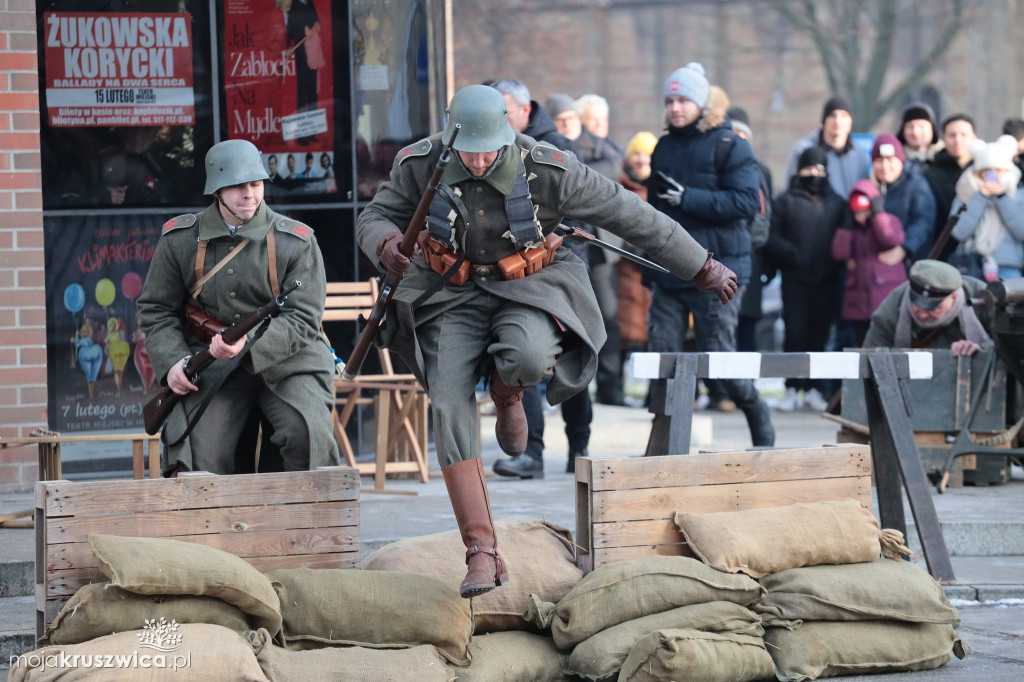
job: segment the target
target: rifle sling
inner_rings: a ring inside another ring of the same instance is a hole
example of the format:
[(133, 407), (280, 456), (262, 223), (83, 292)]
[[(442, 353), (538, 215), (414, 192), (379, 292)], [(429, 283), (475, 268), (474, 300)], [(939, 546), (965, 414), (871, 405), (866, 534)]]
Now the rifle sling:
[(450, 280), (459, 269), (466, 258), (465, 253), (462, 253), (452, 266), (447, 269), (445, 273), (412, 302), (412, 308), (416, 309), (423, 303), (437, 292), (443, 288), (446, 283)]
[(168, 448), (176, 446), (184, 441), (189, 435), (226, 379), (233, 373), (252, 346), (264, 333), (269, 325), (271, 318), (267, 317), (261, 324), (253, 336), (236, 356), (227, 361), (229, 365), (221, 380), (211, 389), (189, 417), (186, 429), (176, 440), (166, 445)]

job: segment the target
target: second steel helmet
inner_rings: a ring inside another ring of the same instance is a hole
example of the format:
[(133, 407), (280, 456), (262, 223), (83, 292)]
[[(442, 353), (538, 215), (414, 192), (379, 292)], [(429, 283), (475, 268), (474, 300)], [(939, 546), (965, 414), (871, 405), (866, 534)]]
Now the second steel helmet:
[(456, 150), (471, 153), (481, 153), (495, 151), (514, 142), (516, 134), (507, 120), (507, 108), (503, 95), (493, 88), (483, 85), (472, 85), (459, 90), (452, 99), (448, 107), (448, 120), (443, 137), (443, 143), (448, 144), (456, 123), (461, 127), (453, 145)]
[(258, 180), (268, 180), (269, 176), (263, 164), (261, 153), (255, 145), (245, 140), (226, 140), (216, 144), (207, 152), (205, 163), (206, 177), (205, 194), (210, 195), (222, 188)]

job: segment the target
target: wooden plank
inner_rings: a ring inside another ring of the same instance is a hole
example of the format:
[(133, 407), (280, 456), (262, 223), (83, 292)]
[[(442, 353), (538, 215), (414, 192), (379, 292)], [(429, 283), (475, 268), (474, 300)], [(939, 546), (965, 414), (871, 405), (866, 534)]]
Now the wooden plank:
[[(295, 529), (275, 531), (258, 531), (241, 533), (176, 536), (169, 536), (164, 539), (195, 543), (224, 551), (243, 558), (303, 554), (335, 553), (341, 551), (358, 551), (360, 546), (359, 526)], [(46, 567), (48, 572), (96, 567), (97, 563), (90, 545), (86, 542), (51, 544), (47, 549)]]
[(682, 534), (670, 519), (656, 519), (624, 522), (595, 523), (592, 528), (593, 546), (595, 550), (602, 548), (666, 544), (675, 544), (683, 541)]
[(640, 558), (650, 556), (683, 556), (695, 558), (686, 543), (680, 544), (647, 545), (634, 547), (624, 547), (604, 548), (595, 550), (594, 565), (596, 567), (611, 562), (634, 558)]
[(266, 557), (251, 557), (246, 560), (262, 573), (273, 570), (295, 568), (328, 569), (358, 569), (361, 559), (361, 552), (357, 551), (343, 552), (324, 554), (308, 554)]
[(97, 515), (74, 517), (57, 517), (46, 521), (48, 544), (86, 542), (88, 534), (93, 533), (133, 537), (161, 537), (221, 533), (245, 533), (260, 531), (359, 525), (359, 502), (355, 500), (299, 505), (283, 505), (228, 507), (175, 511)]
[(780, 506), (802, 502), (816, 502), (825, 499), (834, 500), (854, 498), (869, 510), (872, 504), (870, 476), (716, 485), (691, 486), (674, 488), (613, 490), (596, 492), (593, 496), (592, 509), (593, 523), (669, 518), (675, 512), (700, 513), (729, 511)]
[(662, 488), (695, 485), (847, 477), (871, 474), (870, 449), (862, 445), (844, 445), (840, 447), (685, 455), (615, 459), (598, 458), (594, 462), (590, 483), (593, 490), (613, 490), (632, 487)]
[[(56, 597), (71, 597), (83, 586), (94, 583), (105, 583), (110, 581), (98, 568), (85, 568), (60, 571), (55, 571), (49, 574), (47, 583), (42, 591), (46, 601)], [(44, 586), (37, 586), (37, 605), (40, 597), (40, 589)]]
[(265, 504), (269, 505), (353, 500), (358, 498), (358, 472), (346, 466), (328, 470), (277, 473), (272, 476), (257, 474), (222, 476), (209, 475), (169, 479), (150, 479), (138, 481), (97, 481), (84, 484), (59, 481), (46, 486), (46, 501), (47, 517), (124, 512), (142, 512)]

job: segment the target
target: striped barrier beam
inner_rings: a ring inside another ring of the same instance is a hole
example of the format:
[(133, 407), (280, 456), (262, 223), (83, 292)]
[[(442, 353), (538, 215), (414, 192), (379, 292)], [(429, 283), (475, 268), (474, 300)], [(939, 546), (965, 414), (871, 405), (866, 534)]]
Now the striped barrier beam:
[[(643, 379), (672, 379), (674, 375), (677, 357), (683, 355), (696, 357), (696, 377), (702, 379), (745, 379), (772, 378), (845, 379), (865, 379), (871, 376), (867, 352), (846, 351), (840, 352), (773, 353), (735, 352), (714, 352), (686, 354), (645, 352), (631, 354), (630, 360), (633, 377)], [(932, 378), (932, 353), (925, 351), (915, 352), (897, 351), (885, 353), (892, 357), (897, 378), (921, 380)]]

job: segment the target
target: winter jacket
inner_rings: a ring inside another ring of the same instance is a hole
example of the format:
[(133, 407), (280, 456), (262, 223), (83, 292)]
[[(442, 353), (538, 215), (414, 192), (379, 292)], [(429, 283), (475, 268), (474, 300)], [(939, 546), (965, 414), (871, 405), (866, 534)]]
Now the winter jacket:
[(785, 280), (791, 282), (800, 282), (813, 285), (824, 284), (834, 286), (840, 267), (831, 257), (833, 239), (837, 228), (843, 225), (848, 212), (846, 201), (834, 192), (830, 185), (825, 184), (821, 193), (813, 194), (803, 187), (798, 176), (793, 176), (788, 189), (777, 197), (773, 206), (769, 240), (765, 247), (765, 253), (772, 265), (780, 269)]
[(848, 197), (856, 181), (870, 176), (870, 166), (867, 156), (852, 145), (852, 141), (848, 140), (846, 146), (841, 150), (837, 150), (825, 144), (822, 140), (820, 129), (797, 141), (792, 150), (786, 168), (786, 182), (796, 174), (799, 158), (803, 151), (816, 144), (820, 146), (826, 151), (829, 182), (837, 194), (842, 197)]
[(928, 168), (924, 171), (924, 176), (931, 189), (936, 204), (935, 237), (937, 239), (951, 213), (951, 207), (956, 195), (956, 184), (964, 170), (955, 159), (944, 149), (937, 152)]
[[(734, 133), (726, 120), (719, 125), (703, 133), (696, 123), (680, 128), (670, 127), (668, 133), (661, 137), (652, 155), (648, 199), (652, 206), (684, 225), (689, 233), (719, 260), (735, 272), (741, 286), (748, 283), (751, 272), (751, 241), (746, 221), (760, 209), (758, 166), (748, 142)], [(645, 272), (645, 281), (672, 290), (692, 288), (694, 284), (671, 275)], [(674, 206), (658, 196), (670, 187), (660, 178), (659, 172), (669, 176), (685, 188), (679, 206)], [(721, 149), (716, 160), (716, 147), (721, 144)]]
[[(841, 313), (843, 319), (853, 321), (868, 321), (872, 313), (887, 295), (907, 278), (906, 269), (902, 261), (889, 266), (878, 260), (878, 254), (902, 244), (904, 239), (904, 232), (899, 219), (888, 213), (882, 212), (870, 216), (865, 224), (858, 224), (849, 213), (845, 225), (836, 231), (832, 245), (832, 259), (849, 262)], [(878, 189), (870, 180), (861, 180), (854, 184), (854, 188), (873, 199), (881, 194)]]
[[(1001, 195), (988, 197), (977, 190), (978, 182), (970, 176), (975, 175), (973, 169), (964, 171), (956, 187), (957, 194), (950, 211), (956, 213), (965, 202), (968, 207), (960, 216), (951, 236), (960, 242), (978, 239), (978, 229), (987, 221), (992, 221), (988, 229), (994, 229), (999, 222), (1005, 232), (995, 248), (989, 252), (999, 266), (1021, 269), (1024, 264), (1024, 191), (1018, 190), (1016, 174), (1009, 176), (1008, 181), (1013, 189)], [(977, 243), (972, 243), (972, 250), (983, 252)]]
[(539, 142), (545, 142), (564, 151), (570, 151), (580, 159), (580, 155), (575, 143), (558, 132), (556, 126), (548, 113), (537, 101), (531, 101), (531, 110), (528, 123), (523, 133)]
[(937, 236), (934, 231), (936, 211), (935, 199), (927, 182), (916, 166), (908, 164), (895, 182), (882, 188), (885, 198), (885, 211), (899, 218), (905, 234), (903, 246), (912, 262), (926, 258)]

